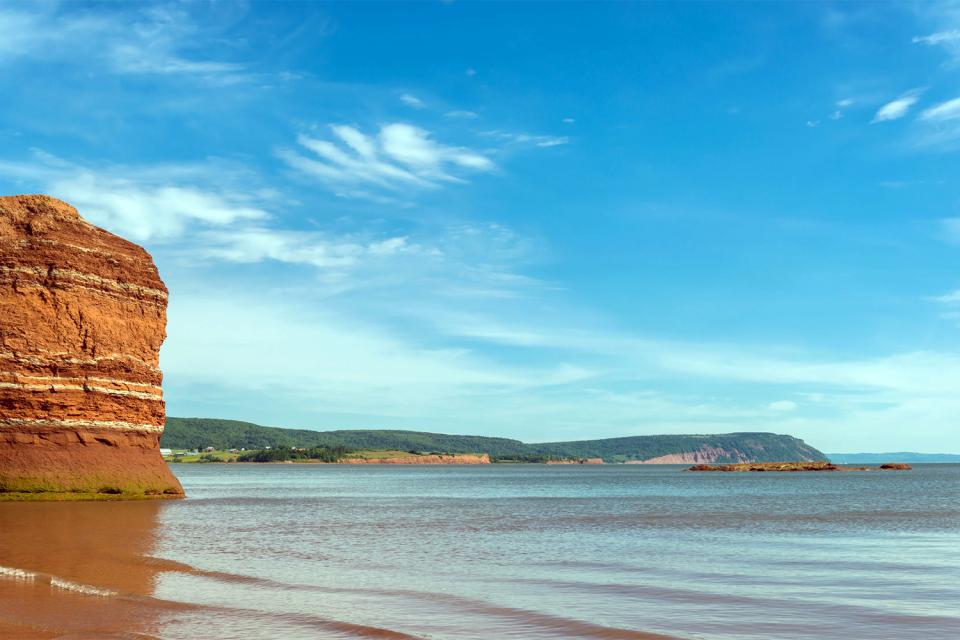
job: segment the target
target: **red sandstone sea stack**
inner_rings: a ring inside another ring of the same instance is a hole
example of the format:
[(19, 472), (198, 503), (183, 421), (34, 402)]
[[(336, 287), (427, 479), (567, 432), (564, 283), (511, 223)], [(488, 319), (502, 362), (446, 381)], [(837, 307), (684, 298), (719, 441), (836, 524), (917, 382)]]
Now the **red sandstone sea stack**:
[(183, 496), (182, 488), (158, 453), (165, 419), (158, 355), (165, 336), (167, 291), (149, 254), (142, 248), (86, 222), (72, 206), (46, 195), (0, 197), (0, 497), (64, 498), (98, 496), (139, 497)]

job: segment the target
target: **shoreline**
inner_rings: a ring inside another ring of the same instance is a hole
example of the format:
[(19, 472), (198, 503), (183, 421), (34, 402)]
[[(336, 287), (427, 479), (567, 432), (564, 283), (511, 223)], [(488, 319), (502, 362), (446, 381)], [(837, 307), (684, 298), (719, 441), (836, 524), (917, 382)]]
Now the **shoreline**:
[(0, 492), (0, 503), (10, 503), (17, 502), (21, 503), (36, 502), (87, 502), (91, 501), (108, 502), (155, 501), (181, 500), (185, 498), (185, 494), (153, 494), (115, 493), (75, 492)]
[(164, 458), (168, 464), (234, 464), (249, 465), (272, 464), (310, 464), (333, 465), (361, 465), (378, 464), (401, 465), (488, 465), (493, 464), (488, 454), (420, 454), (405, 456), (393, 456), (347, 457), (333, 461), (329, 461), (313, 458), (299, 458), (286, 460), (244, 461), (233, 459), (224, 459), (214, 460), (201, 458), (196, 460), (179, 460)]

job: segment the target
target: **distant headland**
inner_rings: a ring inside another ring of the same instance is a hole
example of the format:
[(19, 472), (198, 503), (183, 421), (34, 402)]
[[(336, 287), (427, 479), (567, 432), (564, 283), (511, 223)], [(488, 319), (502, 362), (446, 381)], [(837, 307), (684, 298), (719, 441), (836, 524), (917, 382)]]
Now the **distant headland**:
[[(492, 463), (675, 464), (727, 463), (778, 461), (828, 461), (823, 453), (793, 436), (759, 432), (691, 435), (653, 435), (563, 442), (529, 443), (507, 438), (445, 434), (399, 430), (346, 430), (324, 431), (285, 429), (232, 420), (168, 417), (161, 445), (171, 459), (177, 451), (182, 461), (206, 461), (341, 462), (367, 464), (371, 462), (355, 462), (356, 458), (393, 459), (390, 463), (413, 464), (484, 463), (472, 458), (434, 460), (422, 457), (439, 455), (486, 456)], [(197, 452), (191, 457), (185, 452)]]

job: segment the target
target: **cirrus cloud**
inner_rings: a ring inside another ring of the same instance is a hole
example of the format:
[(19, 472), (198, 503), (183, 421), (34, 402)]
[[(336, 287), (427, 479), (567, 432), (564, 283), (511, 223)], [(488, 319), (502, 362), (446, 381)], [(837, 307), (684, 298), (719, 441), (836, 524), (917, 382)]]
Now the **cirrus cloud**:
[(941, 103), (925, 110), (921, 113), (920, 118), (929, 121), (941, 121), (952, 120), (960, 118), (960, 97), (958, 97)]
[(280, 157), (291, 167), (304, 174), (318, 179), (337, 190), (338, 195), (351, 196), (366, 196), (370, 193), (356, 188), (360, 187), (384, 190), (393, 194), (413, 188), (434, 188), (443, 183), (464, 182), (463, 174), (492, 171), (497, 167), (487, 156), (465, 147), (448, 145), (437, 142), (429, 131), (409, 124), (397, 122), (383, 125), (375, 135), (366, 134), (355, 127), (347, 125), (331, 125), (332, 140), (303, 134), (296, 141), (311, 154), (285, 149), (280, 151)]
[(904, 117), (909, 111), (912, 106), (919, 100), (920, 90), (914, 89), (885, 104), (879, 109), (870, 124), (881, 122), (896, 120)]

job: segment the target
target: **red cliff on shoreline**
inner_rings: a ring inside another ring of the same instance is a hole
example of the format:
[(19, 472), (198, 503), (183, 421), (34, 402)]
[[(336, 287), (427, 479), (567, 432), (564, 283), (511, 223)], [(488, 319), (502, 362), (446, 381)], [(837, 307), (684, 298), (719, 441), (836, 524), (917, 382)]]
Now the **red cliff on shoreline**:
[(71, 205), (45, 195), (0, 197), (0, 498), (36, 499), (98, 497), (167, 497), (183, 495), (182, 488), (160, 456), (159, 441), (164, 427), (165, 413), (158, 357), (165, 336), (167, 291), (149, 254), (144, 249), (86, 222)]

